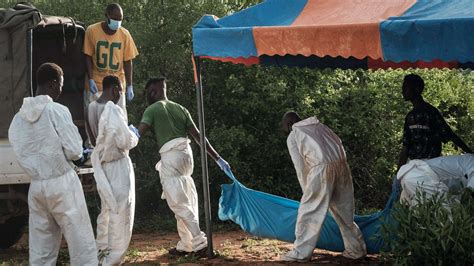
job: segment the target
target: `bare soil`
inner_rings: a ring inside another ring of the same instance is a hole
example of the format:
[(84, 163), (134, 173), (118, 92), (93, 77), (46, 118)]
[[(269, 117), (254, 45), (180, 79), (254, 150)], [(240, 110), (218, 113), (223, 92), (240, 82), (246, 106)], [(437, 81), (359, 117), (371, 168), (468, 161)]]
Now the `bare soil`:
[[(176, 245), (178, 238), (177, 233), (163, 233), (137, 234), (133, 235), (125, 261), (125, 265), (136, 264), (173, 264), (194, 265), (198, 264), (215, 265), (227, 264), (236, 265), (264, 265), (287, 264), (303, 265), (316, 264), (371, 265), (380, 264), (380, 259), (378, 255), (369, 255), (365, 258), (360, 260), (352, 260), (342, 257), (340, 253), (317, 249), (314, 251), (312, 259), (309, 263), (285, 263), (278, 260), (279, 256), (290, 250), (293, 244), (276, 240), (264, 239), (251, 236), (242, 231), (215, 232), (213, 238), (215, 257), (211, 259), (205, 258), (197, 258), (193, 256), (177, 257), (168, 255), (168, 250)], [(19, 242), (9, 249), (0, 251), (0, 265), (27, 265), (28, 257), (28, 245), (27, 234), (25, 234)], [(65, 263), (69, 262), (67, 247), (64, 242), (59, 255), (58, 262)]]

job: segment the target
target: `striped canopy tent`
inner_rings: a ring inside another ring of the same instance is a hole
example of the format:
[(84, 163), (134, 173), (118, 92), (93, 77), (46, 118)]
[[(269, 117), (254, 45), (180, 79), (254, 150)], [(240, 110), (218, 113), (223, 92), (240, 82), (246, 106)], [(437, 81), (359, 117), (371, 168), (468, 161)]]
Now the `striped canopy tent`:
[[(289, 66), (317, 68), (366, 69), (409, 68), (474, 68), (474, 0), (267, 0), (262, 3), (222, 18), (206, 14), (193, 28), (193, 58), (201, 136), (201, 143), (204, 143), (205, 133), (204, 113), (200, 69), (200, 59), (208, 59), (250, 65), (258, 64), (262, 65)], [(201, 146), (205, 212), (207, 232), (209, 239), (209, 257), (212, 253), (212, 235), (210, 215), (209, 188), (207, 173), (206, 146)]]
[(195, 56), (236, 63), (250, 64), (301, 66), (319, 68), (334, 68), (353, 69), (357, 68), (424, 67), (472, 68), (474, 60), (474, 1), (469, 0), (268, 0), (262, 3), (220, 19), (210, 15), (205, 16), (193, 27), (193, 50)]

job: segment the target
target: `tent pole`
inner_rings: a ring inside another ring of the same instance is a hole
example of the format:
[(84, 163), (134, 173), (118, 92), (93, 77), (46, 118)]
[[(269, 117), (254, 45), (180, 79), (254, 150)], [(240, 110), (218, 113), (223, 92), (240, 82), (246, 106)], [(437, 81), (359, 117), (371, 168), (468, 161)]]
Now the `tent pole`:
[(210, 203), (209, 186), (208, 171), (206, 142), (205, 122), (204, 115), (203, 95), (201, 75), (200, 60), (199, 56), (194, 56), (193, 59), (194, 75), (196, 90), (199, 122), (200, 140), (201, 164), (202, 170), (203, 190), (204, 204), (205, 216), (206, 228), (206, 232), (208, 243), (208, 247), (207, 252), (208, 258), (212, 258), (214, 256), (213, 249), (212, 233), (211, 212)]
[(32, 53), (33, 49), (33, 29), (29, 29), (27, 32), (27, 65), (28, 63), (27, 72), (27, 80), (28, 78), (27, 84), (30, 94), (29, 96), (33, 97), (34, 96), (33, 83), (33, 75), (32, 71), (33, 61), (33, 57)]

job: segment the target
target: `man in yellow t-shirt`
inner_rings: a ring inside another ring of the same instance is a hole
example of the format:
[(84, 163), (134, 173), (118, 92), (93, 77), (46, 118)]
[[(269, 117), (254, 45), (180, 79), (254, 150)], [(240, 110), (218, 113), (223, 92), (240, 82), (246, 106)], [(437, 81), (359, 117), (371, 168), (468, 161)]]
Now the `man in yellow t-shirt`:
[[(134, 98), (132, 79), (133, 72), (132, 61), (138, 54), (135, 44), (128, 30), (120, 26), (123, 19), (123, 10), (119, 4), (114, 3), (107, 6), (105, 15), (106, 21), (99, 22), (89, 26), (86, 31), (84, 40), (83, 51), (86, 56), (86, 64), (88, 77), (89, 79), (85, 86), (85, 103), (86, 107), (91, 102), (97, 99), (102, 91), (102, 81), (105, 76), (112, 75), (119, 77), (123, 88), (126, 88), (126, 95), (128, 102)], [(117, 104), (125, 110), (125, 100), (123, 95)]]

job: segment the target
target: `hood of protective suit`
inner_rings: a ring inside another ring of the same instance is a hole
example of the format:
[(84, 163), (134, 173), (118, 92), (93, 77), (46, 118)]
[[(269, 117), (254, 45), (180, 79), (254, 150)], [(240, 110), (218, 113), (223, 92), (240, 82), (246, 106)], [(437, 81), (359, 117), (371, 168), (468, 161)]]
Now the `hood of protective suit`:
[(22, 107), (20, 109), (19, 114), (22, 119), (30, 123), (33, 123), (37, 121), (40, 117), (47, 104), (53, 102), (51, 98), (49, 96), (45, 95), (40, 95), (40, 96), (24, 98)]
[(294, 124), (293, 125), (292, 127), (306, 126), (308, 125), (319, 124), (320, 122), (317, 118), (313, 116), (298, 122)]

